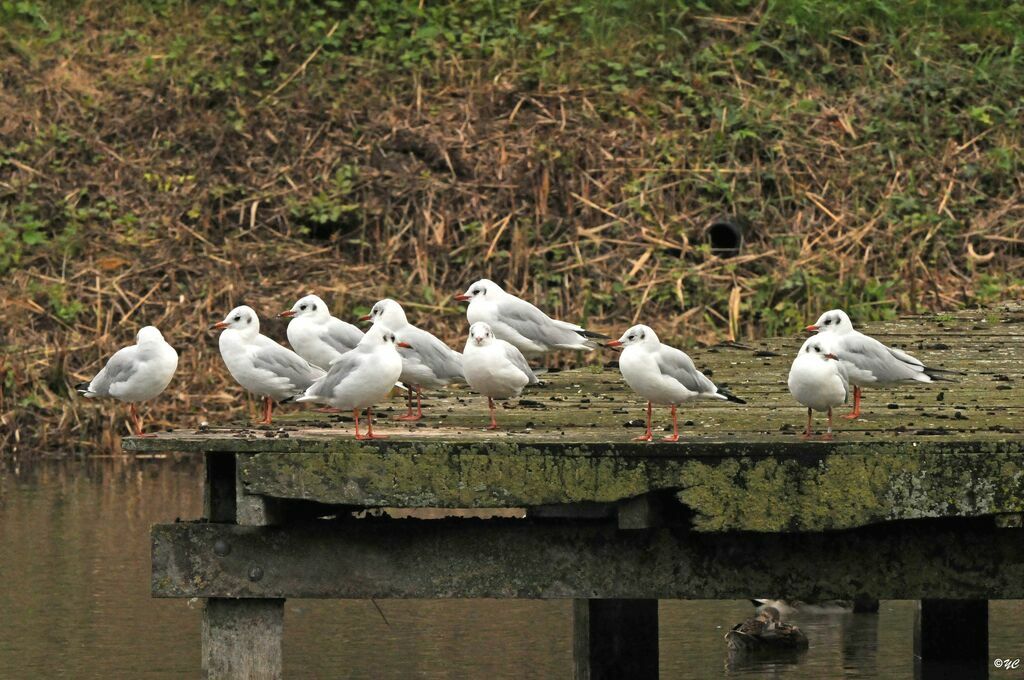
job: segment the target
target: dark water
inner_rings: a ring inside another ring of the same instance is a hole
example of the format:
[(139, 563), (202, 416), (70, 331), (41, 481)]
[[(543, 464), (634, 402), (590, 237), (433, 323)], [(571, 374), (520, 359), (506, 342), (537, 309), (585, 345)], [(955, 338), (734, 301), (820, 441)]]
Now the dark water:
[[(197, 676), (199, 667), (199, 603), (149, 598), (149, 525), (201, 514), (200, 466), (192, 457), (143, 460), (93, 459), (84, 462), (44, 461), (14, 470), (0, 470), (0, 677), (143, 678)], [(286, 604), (285, 673), (294, 678), (569, 678), (571, 657), (569, 601), (381, 601), (387, 624), (370, 602), (294, 600)], [(685, 679), (733, 675), (748, 678), (912, 678), (913, 602), (885, 601), (880, 615), (825, 614), (792, 616), (812, 640), (810, 651), (789, 660), (730, 665), (722, 638), (726, 629), (752, 613), (747, 601), (663, 601), (660, 608), (662, 677)], [(1024, 657), (1024, 602), (991, 603), (991, 649), (994, 656)], [(1024, 678), (1024, 671), (991, 671), (992, 678)]]

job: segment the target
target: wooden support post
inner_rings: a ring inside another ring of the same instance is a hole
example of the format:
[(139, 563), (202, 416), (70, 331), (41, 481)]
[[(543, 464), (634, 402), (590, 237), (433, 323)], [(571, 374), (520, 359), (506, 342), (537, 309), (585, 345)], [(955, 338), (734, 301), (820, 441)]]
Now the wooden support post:
[[(284, 599), (255, 599), (207, 598), (202, 625), (202, 669), (204, 678), (238, 680), (273, 680), (282, 677), (282, 652)], [(275, 505), (265, 502), (263, 497), (245, 495), (238, 471), (237, 457), (247, 454), (208, 454), (205, 495), (206, 515), (210, 522), (256, 526), (274, 524), (278, 518)], [(231, 541), (223, 540), (213, 545), (212, 551), (217, 559), (229, 556), (232, 550)], [(248, 571), (248, 581), (257, 582), (263, 578), (263, 567), (254, 563)]]
[(915, 616), (914, 651), (924, 664), (931, 662), (946, 664), (952, 663), (988, 666), (988, 600), (979, 600), (924, 599), (919, 601)]
[(209, 598), (205, 607), (202, 628), (202, 666), (204, 678), (219, 679), (276, 680), (282, 676), (282, 648), (284, 599), (231, 599)]
[(575, 599), (573, 603), (573, 628), (574, 680), (610, 680), (620, 678), (630, 678), (636, 680), (657, 680), (659, 673), (658, 627), (658, 599)]

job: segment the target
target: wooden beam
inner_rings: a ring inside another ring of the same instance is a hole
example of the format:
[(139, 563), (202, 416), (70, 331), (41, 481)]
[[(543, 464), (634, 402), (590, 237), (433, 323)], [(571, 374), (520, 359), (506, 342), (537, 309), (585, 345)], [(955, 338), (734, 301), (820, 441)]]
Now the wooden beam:
[(276, 680), (282, 677), (282, 646), (284, 599), (230, 600), (211, 598), (205, 604), (202, 628), (202, 669), (204, 678), (222, 680)]
[[(732, 599), (767, 593), (802, 599), (850, 599), (865, 592), (882, 599), (1024, 599), (1024, 542), (1005, 540), (1005, 533), (988, 520), (922, 520), (840, 532), (778, 535), (751, 533), (701, 534), (671, 529), (621, 531), (607, 523), (545, 520), (413, 520), (365, 519), (334, 522), (321, 521), (282, 529), (194, 523), (155, 526), (153, 530), (153, 594), (160, 597), (479, 598), (625, 598)], [(259, 569), (260, 579), (251, 579), (252, 569)]]
[(582, 600), (576, 599), (574, 605), (574, 680), (617, 680), (624, 677), (633, 680), (657, 680), (659, 675), (658, 620), (658, 601), (654, 599), (598, 599)]

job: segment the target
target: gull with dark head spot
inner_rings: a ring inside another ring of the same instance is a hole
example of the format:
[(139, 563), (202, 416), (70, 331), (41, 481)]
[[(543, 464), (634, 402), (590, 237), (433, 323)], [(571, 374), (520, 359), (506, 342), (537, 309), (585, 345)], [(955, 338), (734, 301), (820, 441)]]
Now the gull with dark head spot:
[(940, 374), (953, 374), (958, 372), (928, 367), (914, 357), (898, 349), (889, 347), (877, 340), (855, 330), (849, 317), (843, 310), (836, 309), (823, 313), (816, 323), (805, 327), (809, 331), (817, 331), (820, 337), (827, 337), (829, 346), (837, 354), (850, 382), (854, 387), (853, 395), (854, 399), (853, 411), (843, 417), (852, 419), (861, 415), (861, 388), (867, 386), (883, 386), (906, 382), (931, 382), (935, 380), (950, 381)]
[(315, 295), (308, 295), (295, 302), (291, 309), (281, 313), (277, 316), (290, 319), (286, 332), (289, 344), (296, 353), (311, 364), (326, 370), (330, 364), (344, 353), (354, 348), (362, 338), (363, 334), (360, 329), (331, 315), (329, 309), (322, 299)]
[[(296, 399), (300, 402), (322, 402), (340, 410), (353, 410), (355, 420), (355, 438), (361, 440), (387, 437), (373, 433), (372, 406), (387, 397), (402, 371), (402, 359), (396, 348), (412, 349), (409, 344), (396, 338), (396, 334), (382, 324), (376, 324), (367, 331), (358, 345), (333, 363), (326, 374), (307, 388), (304, 394)], [(359, 418), (361, 409), (367, 410), (368, 429), (366, 435), (359, 433)]]
[(469, 302), (467, 317), (470, 324), (483, 322), (489, 325), (495, 338), (506, 341), (517, 347), (525, 356), (535, 356), (558, 350), (592, 350), (601, 345), (597, 341), (608, 337), (584, 329), (578, 325), (551, 318), (532, 304), (506, 292), (494, 282), (487, 279), (482, 279), (469, 286), (466, 292), (455, 296), (456, 300)]
[(517, 397), (525, 387), (539, 382), (522, 353), (514, 345), (495, 336), (490, 326), (484, 322), (477, 322), (471, 325), (469, 336), (463, 352), (463, 367), (466, 379), (472, 389), (488, 397), (488, 405), (491, 419), (488, 429), (497, 429), (497, 425), (493, 400)]
[(649, 441), (653, 440), (652, 423), (652, 403), (667, 404), (671, 405), (673, 423), (673, 434), (662, 439), (673, 443), (679, 439), (677, 405), (693, 398), (705, 398), (723, 400), (743, 404), (745, 401), (718, 387), (696, 368), (690, 357), (679, 349), (662, 344), (654, 331), (649, 326), (637, 325), (628, 329), (618, 340), (606, 343), (608, 347), (623, 347), (619, 360), (619, 368), (627, 384), (644, 399), (648, 400), (646, 430), (645, 434), (634, 439), (638, 441)]
[(214, 324), (213, 328), (222, 330), (219, 341), (220, 353), (231, 375), (242, 387), (264, 398), (264, 404), (262, 424), (271, 424), (274, 402), (284, 402), (300, 396), (316, 380), (324, 375), (324, 370), (311, 364), (294, 352), (259, 333), (260, 322), (256, 313), (250, 306), (239, 306), (229, 312), (222, 321)]
[(808, 438), (812, 437), (812, 411), (828, 411), (828, 431), (822, 438), (828, 440), (832, 438), (832, 408), (847, 402), (849, 388), (846, 371), (839, 357), (834, 353), (827, 337), (821, 336), (814, 336), (805, 341), (792, 365), (788, 378), (788, 386), (791, 393), (798, 402), (807, 407), (807, 427), (803, 437)]
[[(410, 347), (399, 349), (403, 364), (400, 381), (406, 385), (408, 392), (408, 410), (405, 415), (399, 416), (399, 420), (415, 421), (422, 418), (421, 390), (424, 386), (435, 389), (444, 387), (453, 382), (465, 380), (462, 367), (462, 355), (448, 346), (432, 334), (409, 323), (401, 304), (391, 299), (383, 299), (374, 304), (369, 314), (360, 318), (364, 321), (371, 320), (374, 325), (381, 325), (390, 329)], [(415, 388), (417, 407), (413, 412), (412, 397)]]
[(77, 385), (76, 390), (86, 398), (113, 397), (130, 405), (130, 416), (135, 436), (153, 436), (144, 434), (136, 404), (154, 398), (163, 392), (175, 374), (179, 357), (176, 352), (166, 341), (155, 326), (146, 326), (138, 331), (135, 344), (121, 349), (114, 353), (101, 370), (90, 382)]

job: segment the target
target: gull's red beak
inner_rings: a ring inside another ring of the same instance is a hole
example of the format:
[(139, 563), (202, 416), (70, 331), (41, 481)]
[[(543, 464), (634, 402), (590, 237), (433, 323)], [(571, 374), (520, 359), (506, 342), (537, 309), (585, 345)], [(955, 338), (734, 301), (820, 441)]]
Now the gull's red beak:
[(612, 340), (605, 343), (606, 347), (615, 348), (620, 347), (624, 344), (620, 341), (618, 340)]
[(399, 341), (395, 343), (397, 347), (399, 347), (408, 349), (412, 349), (411, 345), (403, 341)]
[(278, 314), (278, 317), (283, 318), (291, 318), (297, 315), (295, 312), (291, 310), (287, 310)]
[(463, 302), (469, 301), (471, 299), (470, 296), (461, 293), (455, 295), (454, 298), (456, 301)]
[(368, 314), (366, 315), (361, 316), (357, 319), (360, 321), (368, 321), (372, 319), (372, 315)]
[(826, 359), (837, 360), (838, 362), (838, 356), (833, 353), (827, 353), (824, 355)]
[(229, 324), (223, 321), (212, 324), (211, 329), (215, 329), (220, 330), (228, 328)]
[(819, 326), (813, 324), (805, 327), (805, 330), (808, 331), (814, 332), (819, 330)]

